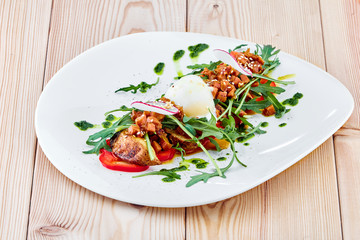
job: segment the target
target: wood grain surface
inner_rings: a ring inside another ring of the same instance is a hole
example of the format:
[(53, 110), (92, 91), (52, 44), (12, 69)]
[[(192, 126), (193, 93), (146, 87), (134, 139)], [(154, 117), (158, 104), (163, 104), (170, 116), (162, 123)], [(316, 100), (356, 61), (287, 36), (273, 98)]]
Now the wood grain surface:
[[(359, 79), (360, 73), (360, 0), (309, 0), (275, 1), (253, 0), (108, 0), (31, 0), (0, 0), (0, 145), (0, 239), (260, 239), (357, 239), (360, 234), (359, 226), (360, 218), (360, 103)], [(34, 128), (34, 119), (36, 103), (43, 88), (63, 65), (90, 47), (116, 37), (143, 31), (186, 31), (228, 36), (264, 44), (271, 43), (286, 52), (304, 59), (331, 73), (347, 87), (354, 97), (355, 103), (354, 112), (345, 126), (309, 155), (287, 170), (257, 187), (242, 194), (220, 202), (197, 207), (168, 209), (139, 206), (109, 199), (94, 193), (76, 184), (62, 175), (48, 160), (37, 143)]]
[[(28, 235), (29, 239), (52, 239), (56, 237), (68, 239), (183, 239), (185, 234), (185, 208), (166, 209), (137, 206), (111, 200), (91, 192), (72, 182), (56, 170), (46, 158), (39, 147), (36, 160)], [(134, 1), (70, 1), (54, 1), (52, 12), (45, 77), (45, 83), (67, 62), (85, 50), (102, 42), (122, 35), (145, 31), (185, 31), (186, 1), (148, 1), (144, 2)]]
[[(214, 204), (187, 209), (187, 239), (208, 239), (212, 237), (228, 239), (300, 239), (304, 238), (315, 239), (341, 239), (341, 230), (340, 215), (336, 179), (335, 163), (332, 137), (320, 147), (300, 162), (281, 174), (256, 188), (229, 200)], [(188, 27), (190, 31), (229, 36), (266, 44), (270, 43), (285, 51), (304, 59), (324, 69), (325, 65), (321, 27), (321, 19), (318, 2), (314, 1), (230, 1), (201, 1), (189, 0), (189, 16)], [(253, 196), (262, 196), (257, 198), (255, 202)], [(232, 221), (228, 219), (237, 219), (237, 221)]]
[(344, 239), (357, 239), (360, 234), (359, 224), (360, 220), (360, 150), (360, 83), (359, 79), (360, 73), (360, 36), (359, 32), (360, 26), (360, 1), (355, 0), (343, 1), (330, 0), (326, 1), (320, 0), (323, 28), (325, 52), (326, 56), (327, 70), (344, 84), (352, 94), (355, 102), (355, 106), (354, 111), (350, 118), (344, 126), (347, 129), (342, 129), (335, 134), (335, 144), (336, 162), (338, 177), (339, 197), (341, 209), (341, 215), (343, 234)]
[(33, 171), (36, 140), (34, 124), (35, 109), (38, 97), (41, 93), (49, 25), (51, 1), (0, 1), (0, 8), (0, 87), (0, 141), (1, 145), (0, 158), (0, 239), (24, 239), (26, 235)]

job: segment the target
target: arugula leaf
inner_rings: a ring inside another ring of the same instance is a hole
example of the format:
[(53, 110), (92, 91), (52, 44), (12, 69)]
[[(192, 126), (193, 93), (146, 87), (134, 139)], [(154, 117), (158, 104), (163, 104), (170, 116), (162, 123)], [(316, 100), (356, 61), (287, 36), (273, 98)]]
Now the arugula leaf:
[(202, 131), (202, 135), (197, 139), (203, 139), (207, 137), (213, 136), (216, 138), (221, 139), (223, 138), (223, 134), (220, 132), (216, 126), (216, 119), (214, 124), (214, 120), (207, 121), (206, 118), (200, 119), (191, 118), (187, 120), (186, 124), (188, 124), (190, 125), (196, 130)]
[(276, 118), (280, 118), (286, 113), (286, 109), (277, 99), (271, 92), (268, 92), (263, 94), (265, 98), (266, 99), (267, 99), (272, 103), (274, 107), (276, 112), (275, 115)]
[(253, 76), (259, 78), (267, 80), (280, 84), (287, 85), (291, 84), (295, 84), (295, 81), (285, 81), (279, 80), (272, 78), (269, 77), (264, 75), (258, 74), (253, 73)]
[[(210, 160), (218, 173), (221, 177), (222, 174), (217, 164), (213, 158), (210, 154), (201, 143), (198, 138), (197, 138), (192, 134), (184, 127), (183, 123), (181, 123), (178, 119), (171, 115), (169, 116), (167, 116), (177, 123), (180, 128), (193, 140), (196, 142), (199, 147), (200, 147)], [(189, 120), (188, 123), (190, 122)]]
[(109, 111), (104, 114), (106, 116), (110, 114), (111, 113), (119, 111), (131, 111), (135, 108), (128, 108), (128, 107), (124, 105), (123, 104), (120, 108)]
[(86, 142), (87, 145), (92, 146), (92, 149), (85, 151), (82, 152), (85, 154), (99, 154), (100, 149), (103, 148), (110, 150), (110, 148), (107, 144), (105, 140), (113, 136), (116, 132), (121, 131), (128, 128), (129, 127), (134, 123), (131, 118), (129, 113), (128, 113), (122, 117), (117, 121), (110, 127), (102, 130), (89, 136)]
[(184, 124), (184, 126), (191, 134), (195, 136), (196, 134), (196, 130), (189, 124)]
[[(171, 178), (177, 179), (181, 179), (181, 177), (178, 173), (177, 175), (175, 168), (173, 169), (161, 169), (160, 171), (156, 171), (150, 172), (144, 174), (133, 176), (133, 178), (144, 177), (142, 176), (157, 175), (162, 175)], [(180, 170), (183, 171), (185, 170)]]
[(199, 69), (203, 70), (204, 68), (208, 68), (210, 70), (215, 70), (217, 66), (221, 63), (221, 61), (213, 62), (211, 60), (209, 64), (204, 63), (202, 64), (196, 64), (187, 66), (188, 69)]
[(210, 70), (215, 70), (217, 66), (221, 63), (221, 61), (213, 62), (211, 60), (209, 64), (203, 63), (205, 64), (196, 64), (187, 66), (188, 69), (192, 69), (193, 71), (189, 73), (175, 77), (173, 78), (176, 80), (177, 80), (185, 76), (192, 75), (198, 75), (205, 69), (203, 68), (208, 68)]
[(137, 93), (138, 89), (141, 93), (146, 93), (148, 89), (149, 89), (158, 84), (159, 82), (159, 78), (157, 78), (157, 81), (155, 83), (151, 84), (145, 83), (147, 82), (142, 82), (136, 86), (131, 84), (130, 86), (122, 88), (117, 89), (115, 92), (116, 93), (120, 91), (128, 92), (131, 91), (131, 93)]
[(235, 51), (247, 46), (247, 44), (242, 44), (237, 46), (231, 51)]
[(261, 113), (262, 112), (261, 110), (271, 105), (271, 102), (267, 100), (260, 101), (256, 101), (256, 99), (252, 99), (246, 102), (242, 105), (242, 110), (251, 110), (257, 113)]
[(211, 143), (215, 146), (216, 150), (216, 151), (220, 152), (221, 150), (220, 146), (216, 140), (211, 137), (207, 138), (209, 139)]
[[(201, 174), (193, 176), (191, 176), (191, 180), (186, 184), (186, 187), (190, 187), (195, 184), (201, 181), (203, 181), (205, 184), (210, 178), (215, 177), (220, 175), (216, 172), (211, 173), (201, 172)], [(222, 169), (221, 170), (223, 179), (224, 178), (226, 178), (226, 176), (224, 174), (225, 171)], [(200, 172), (199, 170), (198, 172)]]
[[(277, 51), (276, 48), (270, 45), (267, 45), (261, 46), (257, 44), (256, 46), (257, 50), (256, 50), (255, 54), (258, 54), (260, 50), (261, 52), (261, 54), (260, 55), (264, 61), (263, 68), (264, 69), (263, 74), (267, 74), (268, 73), (275, 68), (280, 65), (280, 62), (278, 58), (277, 59), (277, 54), (281, 51), (278, 49)], [(274, 57), (274, 59), (273, 60), (269, 59), (271, 58)]]
[(270, 82), (268, 81), (267, 83), (261, 84), (260, 84), (256, 87), (252, 87), (251, 90), (256, 92), (261, 93), (263, 94), (267, 92), (271, 92), (276, 94), (280, 94), (286, 91), (284, 89), (280, 87), (276, 87), (270, 86)]
[(147, 132), (146, 132), (144, 137), (146, 141), (146, 144), (150, 160), (152, 161), (156, 158), (155, 157), (151, 144), (150, 139)]

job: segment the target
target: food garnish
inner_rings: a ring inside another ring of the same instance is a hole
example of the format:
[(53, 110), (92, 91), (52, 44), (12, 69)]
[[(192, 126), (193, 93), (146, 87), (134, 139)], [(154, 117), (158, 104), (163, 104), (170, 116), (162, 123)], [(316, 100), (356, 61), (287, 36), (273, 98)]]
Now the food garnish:
[[(235, 161), (244, 167), (247, 166), (240, 160), (234, 145), (239, 142), (249, 145), (246, 141), (258, 134), (267, 133), (262, 129), (268, 126), (268, 122), (262, 122), (255, 126), (249, 120), (250, 115), (257, 113), (267, 116), (273, 116), (280, 118), (290, 111), (284, 105), (295, 106), (303, 95), (299, 93), (281, 103), (276, 96), (286, 91), (283, 87), (296, 82), (284, 80), (293, 76), (288, 75), (274, 79), (269, 75), (280, 63), (277, 54), (281, 51), (270, 45), (256, 45), (256, 50), (252, 53), (249, 48), (244, 50), (248, 44), (241, 44), (232, 50), (226, 51), (219, 49), (212, 50), (219, 61), (200, 64), (196, 63), (186, 67), (192, 71), (184, 75), (177, 72), (176, 82), (157, 100), (148, 102), (136, 101), (132, 103), (130, 107), (124, 106), (106, 113), (106, 121), (102, 124), (104, 129), (89, 136), (86, 142), (92, 149), (83, 152), (87, 154), (93, 153), (100, 154), (100, 161), (106, 168), (129, 172), (137, 172), (147, 170), (149, 166), (163, 164), (180, 154), (181, 160), (178, 167), (147, 172), (143, 174), (132, 176), (136, 178), (152, 175), (161, 175), (164, 182), (173, 182), (181, 179), (181, 172), (190, 170), (190, 164), (194, 164), (199, 169), (206, 169), (210, 162), (214, 170), (192, 175), (185, 187), (189, 187), (201, 181), (205, 183), (212, 177), (226, 177), (225, 173), (231, 168)], [(135, 93), (139, 91), (143, 93), (159, 83), (159, 77), (153, 85), (143, 82), (136, 86), (132, 85), (115, 90)], [(193, 61), (202, 52), (210, 47), (204, 43), (200, 43), (187, 48)], [(219, 167), (217, 161), (227, 161), (228, 157), (221, 156), (214, 159), (212, 151), (220, 152), (228, 147), (232, 155), (224, 167)], [(198, 152), (204, 152), (207, 159), (193, 158), (186, 160), (186, 156)], [(185, 50), (179, 50), (172, 56), (174, 61), (178, 61), (184, 54)], [(82, 130), (92, 127), (84, 121), (74, 123)], [(162, 74), (164, 63), (159, 63), (154, 70), (157, 74)], [(126, 113), (121, 117), (115, 117), (112, 113), (120, 111)], [(282, 123), (278, 126), (283, 127), (287, 123)]]
[(122, 91), (127, 92), (131, 91), (131, 93), (137, 93), (138, 89), (141, 93), (146, 93), (148, 89), (152, 88), (152, 87), (157, 85), (159, 82), (159, 77), (156, 82), (152, 84), (149, 84), (143, 81), (137, 85), (136, 86), (131, 84), (130, 86), (117, 89), (115, 92), (116, 93)]
[(136, 101), (132, 103), (131, 106), (137, 109), (145, 111), (150, 111), (165, 115), (173, 115), (179, 113), (179, 109), (176, 108), (170, 101), (166, 102), (160, 101), (150, 101), (146, 102)]
[(252, 76), (252, 72), (236, 60), (235, 57), (228, 52), (224, 50), (220, 49), (214, 49), (213, 51), (215, 56), (221, 61), (231, 66), (237, 70), (242, 74), (250, 76)]

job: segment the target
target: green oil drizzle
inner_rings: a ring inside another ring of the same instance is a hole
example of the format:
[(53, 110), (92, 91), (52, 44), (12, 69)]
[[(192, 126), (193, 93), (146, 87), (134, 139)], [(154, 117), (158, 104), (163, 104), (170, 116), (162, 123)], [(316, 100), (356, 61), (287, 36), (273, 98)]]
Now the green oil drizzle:
[(247, 143), (247, 142), (242, 145), (247, 146), (251, 145), (249, 144), (251, 143)]
[(80, 129), (80, 130), (85, 131), (88, 129), (96, 127), (95, 126), (95, 125), (88, 122), (84, 120), (78, 122), (74, 122), (74, 125)]
[(280, 80), (284, 80), (292, 78), (296, 76), (296, 74), (286, 74), (288, 75), (281, 76), (276, 79)]
[(165, 64), (166, 63), (160, 62), (154, 67), (154, 72), (158, 75), (162, 75), (164, 70)]
[(228, 159), (225, 157), (220, 157), (215, 160), (220, 161), (224, 161)]

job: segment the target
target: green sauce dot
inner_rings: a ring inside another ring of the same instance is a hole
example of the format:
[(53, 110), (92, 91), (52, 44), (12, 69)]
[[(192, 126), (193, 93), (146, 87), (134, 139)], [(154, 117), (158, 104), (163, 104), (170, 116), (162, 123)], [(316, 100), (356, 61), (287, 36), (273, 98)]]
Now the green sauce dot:
[(166, 182), (173, 182), (177, 179), (169, 177), (166, 177), (161, 179), (163, 180), (161, 181)]
[(220, 157), (215, 160), (222, 161), (224, 161), (228, 158), (224, 157)]
[(190, 162), (193, 164), (196, 164), (200, 162), (200, 160), (198, 159), (194, 159)]
[(251, 144), (249, 143), (244, 143), (244, 146), (249, 146)]
[(261, 125), (261, 127), (266, 127), (270, 124), (267, 122), (262, 122)]
[(202, 163), (200, 163), (196, 164), (196, 168), (201, 169), (206, 168), (206, 167), (208, 163), (206, 162)]
[(154, 72), (158, 75), (162, 75), (165, 65), (165, 63), (161, 62), (159, 62), (154, 68)]
[(198, 44), (193, 46), (189, 46), (188, 49), (190, 52), (190, 58), (195, 58), (199, 56), (199, 54), (209, 48), (209, 45), (208, 44), (200, 43)]
[(284, 127), (288, 124), (286, 123), (282, 123), (278, 126), (280, 127)]
[(186, 53), (185, 52), (184, 50), (179, 50), (175, 52), (173, 56), (173, 60), (176, 61), (177, 61), (182, 57), (184, 57), (182, 56)]
[(296, 99), (301, 99), (303, 96), (303, 94), (298, 92), (292, 97)]
[(108, 116), (104, 119), (107, 121), (111, 121), (115, 120), (115, 116), (112, 114), (108, 114), (110, 115), (106, 115)]
[(94, 125), (88, 122), (83, 120), (84, 121), (75, 122), (74, 125), (80, 129), (80, 130), (85, 131), (90, 128), (93, 128), (94, 126)]
[(112, 125), (111, 122), (105, 121), (107, 122), (103, 122), (102, 125), (104, 128), (108, 128)]

